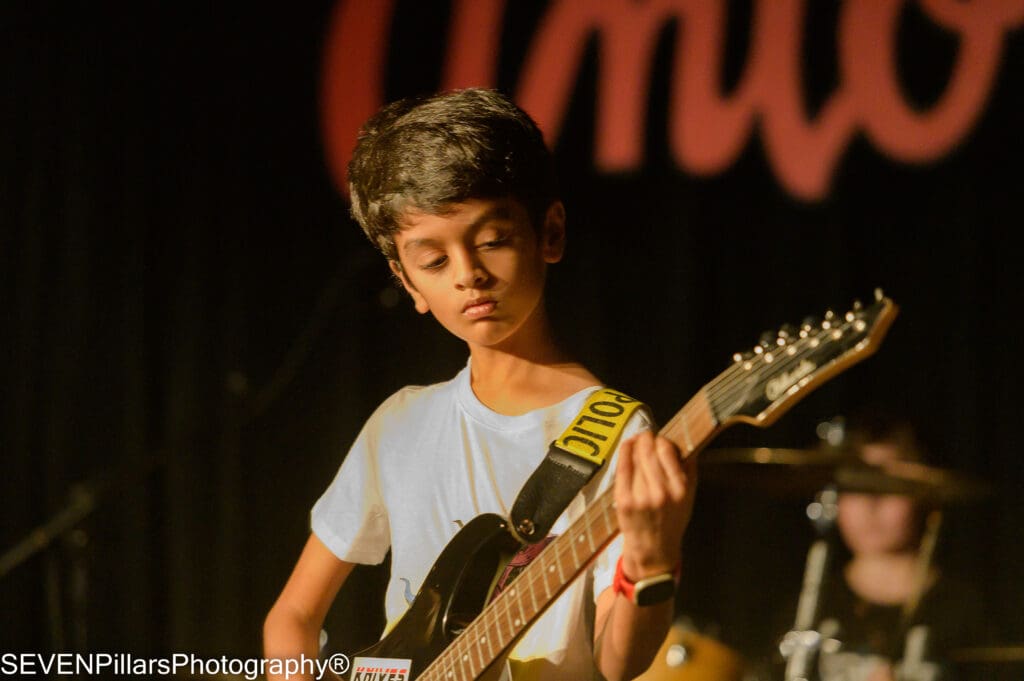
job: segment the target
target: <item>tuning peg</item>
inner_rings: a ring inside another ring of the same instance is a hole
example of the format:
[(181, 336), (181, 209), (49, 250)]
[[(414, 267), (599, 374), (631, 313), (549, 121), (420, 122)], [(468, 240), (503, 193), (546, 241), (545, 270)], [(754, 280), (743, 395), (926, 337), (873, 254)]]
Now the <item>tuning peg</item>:
[(855, 299), (850, 309), (844, 316), (845, 321), (852, 324), (855, 320), (863, 317), (863, 305), (859, 299)]
[(876, 302), (881, 302), (884, 298), (883, 290), (879, 287), (874, 290), (874, 296)]
[(831, 328), (834, 324), (836, 317), (835, 313), (832, 309), (827, 309), (824, 315), (824, 319), (821, 324), (821, 328), (826, 330)]
[(787, 323), (782, 325), (779, 330), (777, 343), (780, 345), (784, 345), (794, 338), (797, 337), (799, 333), (798, 329)]
[(818, 319), (809, 316), (804, 319), (801, 324), (799, 335), (801, 338), (805, 338), (818, 326)]

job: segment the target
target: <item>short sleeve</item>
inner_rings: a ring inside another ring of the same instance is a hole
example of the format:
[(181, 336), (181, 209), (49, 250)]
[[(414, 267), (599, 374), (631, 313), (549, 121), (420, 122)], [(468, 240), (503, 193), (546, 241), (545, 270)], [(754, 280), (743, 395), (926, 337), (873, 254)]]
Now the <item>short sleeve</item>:
[[(595, 602), (603, 591), (611, 586), (613, 581), (617, 563), (622, 553), (623, 545), (623, 539), (621, 533), (600, 553), (592, 565), (593, 583), (593, 597)], [(650, 413), (645, 409), (640, 409), (630, 420), (622, 436), (620, 443), (641, 432), (652, 430), (654, 426)], [(611, 488), (613, 484), (616, 465), (618, 461), (618, 447), (609, 467), (599, 484), (598, 495)]]
[(311, 530), (339, 559), (349, 562), (365, 564), (379, 564), (384, 558), (390, 546), (390, 526), (380, 487), (379, 460), (381, 445), (379, 434), (380, 413), (386, 407), (387, 401), (368, 421), (348, 452), (332, 482), (311, 510)]

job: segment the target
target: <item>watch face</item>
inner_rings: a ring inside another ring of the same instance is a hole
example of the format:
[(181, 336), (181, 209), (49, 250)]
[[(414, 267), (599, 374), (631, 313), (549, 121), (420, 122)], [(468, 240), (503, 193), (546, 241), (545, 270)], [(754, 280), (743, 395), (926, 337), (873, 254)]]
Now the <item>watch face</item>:
[(638, 584), (634, 595), (635, 603), (639, 606), (644, 606), (662, 603), (674, 597), (676, 585), (674, 581), (669, 575), (666, 580), (648, 584)]

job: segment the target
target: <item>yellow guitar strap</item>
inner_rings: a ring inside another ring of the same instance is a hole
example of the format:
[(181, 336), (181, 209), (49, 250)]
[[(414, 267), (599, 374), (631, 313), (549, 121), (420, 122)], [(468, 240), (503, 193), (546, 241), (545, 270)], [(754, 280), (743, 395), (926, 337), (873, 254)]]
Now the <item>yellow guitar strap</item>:
[(555, 442), (554, 446), (592, 463), (600, 467), (612, 453), (629, 419), (637, 408), (644, 404), (616, 390), (605, 388), (597, 391), (592, 394), (575, 420)]
[(535, 543), (546, 537), (555, 521), (585, 484), (589, 481), (616, 449), (619, 440), (631, 416), (644, 404), (616, 390), (604, 388), (594, 392), (588, 399), (579, 413), (559, 438), (552, 443), (546, 456), (521, 489), (511, 510), (510, 519), (514, 534), (524, 543)]

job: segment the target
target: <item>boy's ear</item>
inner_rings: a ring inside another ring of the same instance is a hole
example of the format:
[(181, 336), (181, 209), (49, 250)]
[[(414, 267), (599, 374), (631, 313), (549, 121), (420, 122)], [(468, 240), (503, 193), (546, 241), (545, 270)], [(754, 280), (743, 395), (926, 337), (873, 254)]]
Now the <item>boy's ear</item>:
[(420, 314), (426, 314), (430, 309), (428, 304), (424, 297), (420, 294), (408, 278), (400, 262), (393, 260), (388, 260), (389, 266), (394, 275), (401, 283), (403, 287), (413, 300), (415, 308)]
[(541, 231), (541, 243), (542, 255), (545, 262), (550, 264), (559, 262), (564, 254), (566, 238), (565, 223), (566, 219), (564, 206), (561, 201), (555, 201), (548, 208), (545, 214), (543, 227)]

